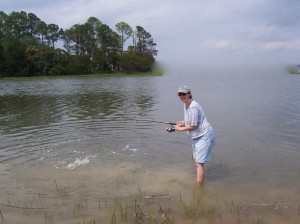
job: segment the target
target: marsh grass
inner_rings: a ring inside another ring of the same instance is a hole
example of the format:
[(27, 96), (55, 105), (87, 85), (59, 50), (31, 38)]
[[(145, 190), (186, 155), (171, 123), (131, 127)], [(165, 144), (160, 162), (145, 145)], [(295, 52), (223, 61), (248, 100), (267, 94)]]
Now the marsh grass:
[(260, 213), (262, 212), (258, 212), (255, 222), (255, 224), (263, 224), (264, 218), (262, 214)]
[(179, 218), (178, 217), (182, 216), (185, 218), (183, 219), (191, 220), (189, 219), (196, 220), (200, 220), (204, 223), (214, 223), (218, 216), (218, 211), (217, 207), (209, 203), (204, 199), (197, 194), (194, 196), (192, 200), (184, 200), (180, 195), (179, 200), (179, 204), (181, 209), (175, 220)]
[(114, 208), (110, 217), (110, 224), (116, 224), (117, 222), (116, 213)]
[(248, 204), (244, 203), (240, 200), (232, 200), (221, 205), (210, 201), (201, 193), (185, 198), (181, 193), (178, 197), (165, 194), (155, 194), (151, 195), (147, 194), (141, 187), (137, 187), (136, 194), (124, 195), (121, 197), (114, 197), (92, 196), (87, 194), (73, 195), (71, 190), (67, 195), (66, 188), (55, 182), (55, 187), (52, 194), (35, 194), (24, 200), (15, 195), (7, 197), (7, 204), (0, 204), (0, 216), (1, 224), (10, 223), (10, 215), (6, 215), (5, 211), (1, 207), (12, 209), (15, 213), (19, 213), (21, 218), (30, 220), (23, 223), (37, 223), (37, 219), (44, 217), (41, 223), (49, 224), (64, 223), (107, 224), (159, 224), (194, 223), (253, 223), (257, 224), (270, 223), (275, 219), (281, 221), (299, 219), (300, 211), (300, 205), (299, 200), (291, 201), (275, 201), (271, 203), (264, 203)]
[(1, 208), (0, 210), (1, 222), (2, 224), (4, 221), (4, 219)]
[(240, 223), (241, 221), (241, 216), (242, 206), (239, 202), (233, 201), (231, 202), (231, 206), (230, 210), (232, 215), (235, 222)]
[(45, 224), (54, 224), (53, 215), (49, 214), (47, 214), (46, 210), (45, 213)]
[(56, 179), (54, 182), (55, 183), (56, 191), (58, 197), (62, 197), (66, 195), (66, 191), (67, 191), (65, 187), (62, 187), (58, 186)]
[(182, 200), (180, 204), (182, 209), (183, 214), (186, 216), (190, 216), (191, 215), (193, 211), (192, 210), (191, 204), (188, 202)]
[(128, 220), (128, 206), (124, 204), (120, 203), (117, 203), (117, 204), (119, 211), (121, 219), (121, 220), (126, 221)]
[(88, 203), (86, 199), (79, 199), (74, 202), (73, 213), (75, 217), (83, 216), (84, 217), (87, 213), (88, 207), (87, 203)]

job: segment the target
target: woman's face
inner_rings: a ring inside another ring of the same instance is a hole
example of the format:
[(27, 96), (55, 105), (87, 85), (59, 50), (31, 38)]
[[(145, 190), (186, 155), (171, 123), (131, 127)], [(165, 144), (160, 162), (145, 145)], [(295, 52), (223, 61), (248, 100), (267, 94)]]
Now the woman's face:
[(178, 95), (181, 101), (185, 103), (189, 101), (190, 97), (190, 93), (185, 93), (179, 92)]

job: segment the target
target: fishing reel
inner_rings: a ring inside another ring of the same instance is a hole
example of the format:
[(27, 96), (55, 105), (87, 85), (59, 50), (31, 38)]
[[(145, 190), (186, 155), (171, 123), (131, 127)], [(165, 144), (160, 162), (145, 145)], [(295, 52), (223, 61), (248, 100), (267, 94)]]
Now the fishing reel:
[(175, 128), (173, 126), (166, 129), (166, 131), (168, 131), (170, 133), (175, 131)]
[(170, 133), (173, 132), (175, 132), (175, 128), (172, 126), (177, 124), (175, 123), (169, 122), (165, 122), (163, 123), (168, 124), (171, 126), (167, 128), (166, 131)]

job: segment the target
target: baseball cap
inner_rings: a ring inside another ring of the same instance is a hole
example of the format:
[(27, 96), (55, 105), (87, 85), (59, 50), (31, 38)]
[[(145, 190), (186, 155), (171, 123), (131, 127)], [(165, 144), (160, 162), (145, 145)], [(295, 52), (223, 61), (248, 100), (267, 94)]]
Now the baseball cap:
[(178, 93), (182, 92), (180, 93), (186, 93), (191, 92), (191, 91), (190, 87), (189, 87), (185, 85), (180, 87), (179, 86)]

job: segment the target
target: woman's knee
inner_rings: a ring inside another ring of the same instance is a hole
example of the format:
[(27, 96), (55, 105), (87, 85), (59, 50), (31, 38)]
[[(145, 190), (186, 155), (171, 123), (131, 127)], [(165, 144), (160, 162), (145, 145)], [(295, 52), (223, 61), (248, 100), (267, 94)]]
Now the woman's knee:
[(201, 163), (195, 162), (195, 166), (198, 167), (204, 167), (204, 163)]

